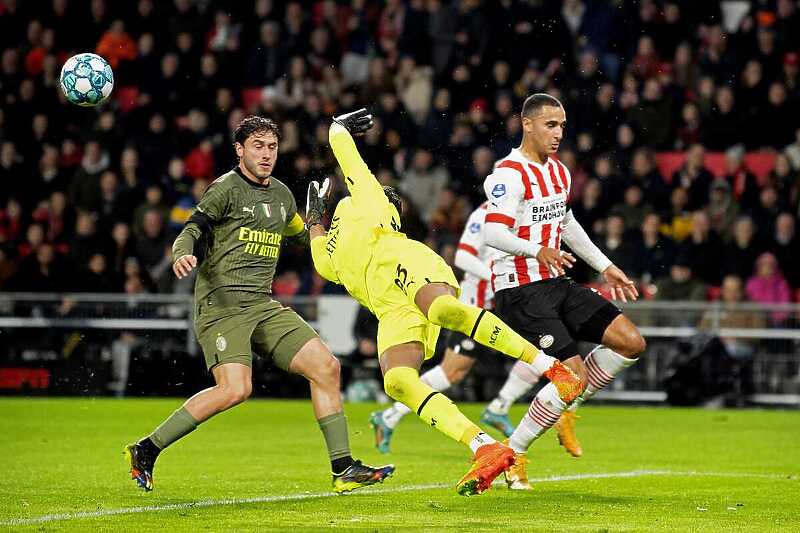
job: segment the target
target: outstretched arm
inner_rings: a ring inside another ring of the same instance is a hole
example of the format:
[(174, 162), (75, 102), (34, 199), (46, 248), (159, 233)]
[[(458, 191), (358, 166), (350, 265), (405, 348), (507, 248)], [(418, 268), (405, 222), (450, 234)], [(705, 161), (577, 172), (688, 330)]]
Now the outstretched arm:
[(381, 185), (372, 174), (358, 151), (351, 134), (356, 135), (361, 134), (372, 126), (372, 118), (364, 108), (355, 112), (335, 117), (334, 121), (329, 130), (329, 142), (336, 158), (345, 176), (345, 182), (352, 196), (355, 203), (372, 202), (379, 198), (382, 202), (386, 201)]

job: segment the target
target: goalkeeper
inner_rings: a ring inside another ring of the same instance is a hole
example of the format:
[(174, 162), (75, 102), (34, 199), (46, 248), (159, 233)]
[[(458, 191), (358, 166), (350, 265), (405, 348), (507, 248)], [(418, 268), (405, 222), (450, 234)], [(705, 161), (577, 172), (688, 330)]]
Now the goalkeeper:
[(353, 297), (375, 314), (379, 321), (377, 341), (385, 391), (392, 398), (405, 404), (427, 423), (453, 439), (468, 445), (474, 454), (473, 466), (456, 487), (461, 495), (478, 494), (489, 488), (493, 479), (515, 462), (515, 455), (511, 449), (495, 441), (464, 416), (448, 398), (421, 381), (418, 372), (424, 360), (432, 356), (441, 327), (461, 332), (484, 345), (534, 365), (556, 386), (562, 399), (568, 404), (580, 394), (582, 386), (577, 376), (556, 360), (539, 351), (490, 312), (458, 301), (459, 285), (450, 267), (424, 244), (407, 238), (400, 230), (400, 200), (394, 189), (380, 185), (361, 158), (351, 135), (361, 135), (372, 126), (372, 118), (365, 109), (335, 117), (329, 131), (329, 141), (343, 172), (350, 195), (338, 203), (327, 232), (320, 222), (325, 212), (328, 182), (321, 189), (315, 181), (309, 185), (307, 204), (307, 224), (310, 230), (312, 257), (317, 271), (326, 279), (344, 286)]

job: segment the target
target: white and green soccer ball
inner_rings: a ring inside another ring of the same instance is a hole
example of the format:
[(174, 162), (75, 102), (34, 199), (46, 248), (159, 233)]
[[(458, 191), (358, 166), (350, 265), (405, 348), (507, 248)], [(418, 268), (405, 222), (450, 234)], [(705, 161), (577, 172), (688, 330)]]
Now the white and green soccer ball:
[(62, 68), (60, 76), (60, 84), (63, 92), (68, 101), (79, 106), (90, 107), (98, 105), (104, 101), (112, 92), (114, 84), (113, 72), (107, 61), (100, 56), (92, 53), (80, 53), (69, 58)]

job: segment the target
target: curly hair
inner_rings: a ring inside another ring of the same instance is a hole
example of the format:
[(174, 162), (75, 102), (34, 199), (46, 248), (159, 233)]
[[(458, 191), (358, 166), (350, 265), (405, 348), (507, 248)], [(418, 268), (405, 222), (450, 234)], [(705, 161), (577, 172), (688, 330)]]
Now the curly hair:
[(233, 133), (233, 142), (244, 145), (246, 139), (255, 134), (273, 133), (280, 142), (280, 129), (276, 122), (271, 119), (259, 116), (246, 116), (239, 124)]

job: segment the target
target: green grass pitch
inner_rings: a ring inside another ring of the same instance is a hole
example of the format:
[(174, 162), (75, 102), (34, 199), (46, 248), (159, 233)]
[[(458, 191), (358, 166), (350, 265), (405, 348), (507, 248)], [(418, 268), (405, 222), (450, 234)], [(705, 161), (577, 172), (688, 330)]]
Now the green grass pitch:
[[(576, 531), (709, 532), (800, 531), (800, 413), (793, 411), (732, 410), (728, 411), (585, 406), (578, 427), (585, 453), (579, 460), (566, 455), (550, 433), (533, 446), (529, 473), (536, 487), (531, 493), (510, 492), (501, 484), (479, 497), (465, 498), (456, 495), (454, 485), (467, 469), (467, 450), (410, 416), (399, 425), (390, 456), (381, 456), (374, 450), (367, 418), (374, 404), (347, 405), (354, 455), (372, 464), (394, 462), (398, 472), (384, 484), (343, 496), (331, 496), (327, 457), (309, 402), (254, 400), (214, 419), (163, 453), (156, 467), (154, 493), (142, 493), (129, 478), (121, 451), (124, 444), (149, 431), (181, 402), (174, 399), (0, 399), (0, 531), (295, 531), (316, 530), (393, 531)], [(481, 405), (463, 405), (465, 413), (476, 421)], [(525, 412), (522, 404), (513, 410), (515, 420)]]

